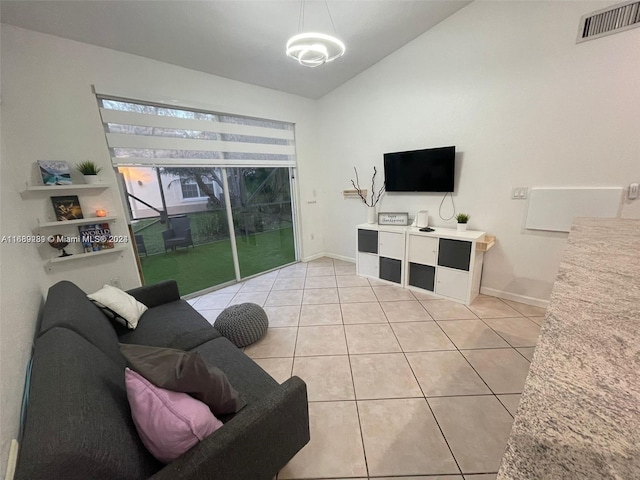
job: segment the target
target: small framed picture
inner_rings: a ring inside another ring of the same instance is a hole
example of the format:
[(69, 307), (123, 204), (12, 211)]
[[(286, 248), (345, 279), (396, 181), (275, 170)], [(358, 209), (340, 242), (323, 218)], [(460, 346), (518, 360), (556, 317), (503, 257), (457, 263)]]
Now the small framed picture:
[(378, 212), (378, 225), (391, 225), (404, 226), (408, 225), (409, 216), (408, 212)]
[(71, 196), (61, 196), (51, 197), (55, 215), (57, 220), (59, 221), (83, 219), (83, 213), (79, 201), (78, 196), (73, 195)]
[(70, 168), (66, 161), (60, 161), (38, 160), (38, 164), (40, 172), (44, 185), (68, 185), (72, 184)]

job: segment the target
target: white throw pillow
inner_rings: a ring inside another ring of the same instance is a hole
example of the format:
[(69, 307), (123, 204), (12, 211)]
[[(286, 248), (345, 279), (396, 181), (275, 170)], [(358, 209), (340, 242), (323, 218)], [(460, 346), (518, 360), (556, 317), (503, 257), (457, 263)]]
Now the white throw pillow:
[(104, 285), (102, 289), (86, 296), (95, 303), (108, 317), (124, 325), (130, 329), (135, 329), (141, 316), (149, 307), (137, 301), (134, 297), (115, 287), (108, 285)]

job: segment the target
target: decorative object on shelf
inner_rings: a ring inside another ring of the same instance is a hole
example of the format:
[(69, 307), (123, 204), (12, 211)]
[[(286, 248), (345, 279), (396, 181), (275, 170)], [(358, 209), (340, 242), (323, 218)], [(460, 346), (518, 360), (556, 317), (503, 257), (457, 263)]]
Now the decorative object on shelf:
[(467, 230), (467, 224), (470, 218), (470, 215), (463, 213), (459, 213), (456, 217), (457, 223), (458, 221), (457, 227), (457, 231), (459, 232), (463, 232)]
[(94, 162), (90, 161), (85, 161), (76, 165), (76, 168), (83, 176), (86, 184), (94, 184), (98, 182), (98, 173), (103, 169), (97, 166)]
[(376, 196), (375, 181), (377, 170), (374, 165), (374, 172), (372, 178), (371, 199), (367, 200), (367, 191), (359, 187), (359, 179), (356, 167), (354, 167), (355, 177), (355, 182), (352, 178), (351, 182), (362, 200), (368, 208), (368, 223), (372, 224), (376, 223), (375, 206), (376, 206), (385, 190), (385, 184), (383, 183)]
[(83, 213), (79, 201), (78, 196), (74, 195), (64, 196), (51, 197), (52, 202), (56, 218), (59, 221), (83, 219)]
[(419, 228), (423, 228), (428, 227), (428, 210), (421, 210), (416, 214), (414, 225)]
[(109, 225), (108, 223), (98, 223), (83, 225), (78, 227), (81, 242), (85, 253), (94, 252), (106, 249), (110, 249), (114, 248), (114, 244)]
[(55, 185), (71, 185), (72, 183), (69, 165), (64, 161), (56, 161), (41, 160), (37, 161), (42, 179), (44, 185), (48, 186)]
[[(351, 198), (360, 197), (359, 191), (355, 189), (346, 189), (342, 191), (344, 198)], [(361, 190), (362, 195), (366, 197), (368, 192), (366, 188)]]
[[(286, 55), (296, 60), (301, 65), (308, 67), (317, 67), (341, 57), (345, 52), (345, 46), (343, 42), (333, 36), (321, 33), (299, 33), (289, 39), (286, 45)], [(299, 19), (298, 32), (302, 32), (304, 28), (304, 12), (305, 0), (301, 0), (301, 5)], [(325, 5), (334, 33), (336, 33), (336, 29), (328, 5), (327, 0), (324, 1)]]
[(376, 210), (374, 206), (370, 207), (367, 207), (367, 222), (370, 224), (375, 224), (376, 222)]
[(99, 217), (106, 217), (107, 215), (107, 211), (103, 209), (97, 209), (96, 212), (96, 216)]
[(408, 224), (409, 215), (408, 212), (379, 212), (377, 218), (377, 223), (380, 225), (390, 225), (407, 226)]
[(72, 255), (68, 253), (63, 249), (69, 245), (68, 238), (60, 234), (50, 235), (51, 240), (48, 242), (50, 246), (56, 249), (61, 251), (60, 257), (67, 257)]

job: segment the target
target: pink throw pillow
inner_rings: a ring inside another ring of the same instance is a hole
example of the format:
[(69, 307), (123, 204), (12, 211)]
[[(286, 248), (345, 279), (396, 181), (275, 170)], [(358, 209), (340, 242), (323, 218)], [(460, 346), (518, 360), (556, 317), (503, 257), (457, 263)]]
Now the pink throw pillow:
[(164, 463), (170, 463), (223, 425), (211, 412), (207, 405), (185, 393), (169, 391), (156, 386), (134, 371), (126, 367), (125, 374), (126, 389), (133, 419), (140, 437), (146, 448), (160, 461)]

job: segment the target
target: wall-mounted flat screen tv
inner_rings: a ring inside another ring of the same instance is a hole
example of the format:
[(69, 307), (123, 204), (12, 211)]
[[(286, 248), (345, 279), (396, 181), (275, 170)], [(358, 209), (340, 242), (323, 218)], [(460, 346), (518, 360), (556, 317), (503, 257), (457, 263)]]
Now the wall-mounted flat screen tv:
[(384, 154), (384, 164), (386, 192), (454, 192), (455, 162), (455, 146), (444, 147)]

